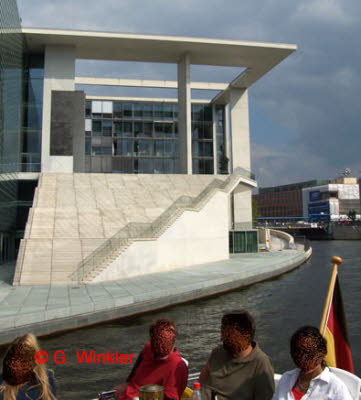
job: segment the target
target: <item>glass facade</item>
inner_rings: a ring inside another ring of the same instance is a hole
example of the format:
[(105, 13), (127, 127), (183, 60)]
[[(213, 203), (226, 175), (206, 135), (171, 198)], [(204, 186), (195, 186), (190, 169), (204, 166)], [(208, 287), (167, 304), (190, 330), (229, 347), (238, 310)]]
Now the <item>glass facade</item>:
[(213, 124), (212, 105), (194, 104), (192, 106), (192, 166), (193, 174), (214, 174), (213, 157)]
[(91, 172), (149, 173), (176, 173), (179, 168), (179, 158), (177, 120), (177, 104), (164, 102), (156, 103), (146, 102), (104, 101), (86, 100), (85, 142), (86, 162), (86, 171)]
[(22, 237), (25, 224), (20, 215), (27, 215), (28, 208), (24, 210), (19, 196), (20, 186), (16, 173), (21, 171), (21, 137), (23, 114), (23, 41), (20, 24), (20, 20), (15, 0), (1, 0), (0, 7), (0, 263), (16, 258), (16, 250), (20, 237)]
[(23, 80), (24, 85), (23, 122), (21, 150), (21, 156), (22, 170), (28, 172), (40, 172), (41, 168), (41, 143), (42, 121), (43, 87), (44, 77), (44, 55), (25, 55), (25, 64)]
[(22, 122), (22, 82), (23, 60), (23, 40), (21, 32), (20, 21), (15, 0), (1, 0), (0, 25), (0, 165), (7, 165), (6, 169), (9, 171), (16, 171), (19, 169), (20, 157), (20, 134)]
[(217, 158), (217, 174), (229, 174), (229, 160), (226, 154), (226, 149), (225, 126), (225, 110), (224, 106), (217, 105), (215, 110), (216, 128), (216, 136)]
[[(86, 100), (85, 138), (86, 172), (154, 173), (179, 173), (178, 104), (170, 102), (142, 102)], [(198, 174), (213, 174), (213, 130), (212, 107), (207, 104), (192, 104), (192, 143), (193, 173)]]

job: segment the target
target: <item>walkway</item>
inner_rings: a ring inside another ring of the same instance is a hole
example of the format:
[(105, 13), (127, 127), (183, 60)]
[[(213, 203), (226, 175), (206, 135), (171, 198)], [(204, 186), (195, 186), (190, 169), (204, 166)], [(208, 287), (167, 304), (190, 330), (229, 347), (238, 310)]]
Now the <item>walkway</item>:
[(228, 260), (130, 278), (123, 280), (78, 286), (74, 285), (13, 286), (9, 284), (9, 275), (2, 266), (0, 286), (0, 343), (7, 343), (16, 336), (29, 332), (42, 335), (75, 328), (149, 311), (219, 293), (255, 283), (282, 274), (302, 264), (311, 255), (297, 250), (285, 250), (278, 252), (234, 255)]

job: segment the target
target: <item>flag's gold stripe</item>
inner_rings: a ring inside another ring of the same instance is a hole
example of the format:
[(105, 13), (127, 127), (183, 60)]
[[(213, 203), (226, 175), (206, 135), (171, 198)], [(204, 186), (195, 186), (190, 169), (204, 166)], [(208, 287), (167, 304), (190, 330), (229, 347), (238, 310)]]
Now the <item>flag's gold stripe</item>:
[(327, 356), (325, 357), (325, 361), (328, 366), (333, 367), (337, 367), (336, 363), (335, 346), (334, 337), (332, 333), (327, 326), (324, 336), (327, 341)]

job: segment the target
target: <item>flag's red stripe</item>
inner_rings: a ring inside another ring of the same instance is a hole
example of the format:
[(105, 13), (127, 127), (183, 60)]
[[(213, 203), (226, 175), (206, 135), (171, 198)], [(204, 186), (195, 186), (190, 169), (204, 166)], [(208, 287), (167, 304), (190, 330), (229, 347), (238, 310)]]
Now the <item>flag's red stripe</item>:
[(344, 333), (337, 314), (335, 314), (334, 302), (332, 302), (331, 306), (327, 325), (334, 337), (335, 348), (334, 350), (336, 358), (336, 367), (346, 370), (353, 373), (354, 369), (350, 347), (348, 343), (347, 338), (345, 338)]

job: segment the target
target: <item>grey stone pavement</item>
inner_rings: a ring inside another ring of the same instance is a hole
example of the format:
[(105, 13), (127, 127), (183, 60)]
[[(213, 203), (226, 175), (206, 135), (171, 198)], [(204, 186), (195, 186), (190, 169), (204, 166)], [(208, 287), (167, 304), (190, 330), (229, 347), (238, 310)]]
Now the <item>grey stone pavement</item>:
[(249, 285), (282, 274), (302, 264), (311, 254), (291, 249), (276, 252), (233, 255), (227, 260), (129, 278), (121, 280), (76, 286), (77, 285), (10, 286), (12, 265), (0, 266), (0, 343), (10, 342), (16, 336), (30, 331), (40, 336), (63, 330), (72, 329), (157, 309)]

